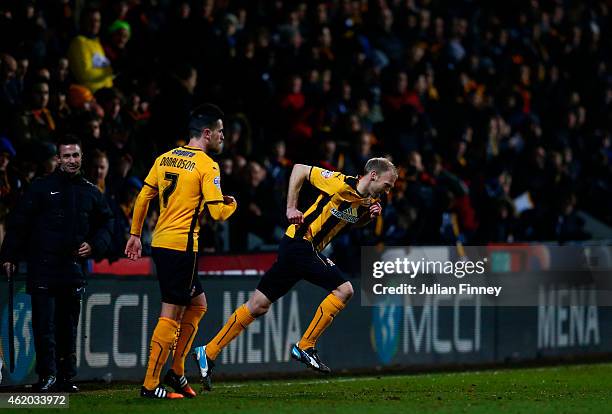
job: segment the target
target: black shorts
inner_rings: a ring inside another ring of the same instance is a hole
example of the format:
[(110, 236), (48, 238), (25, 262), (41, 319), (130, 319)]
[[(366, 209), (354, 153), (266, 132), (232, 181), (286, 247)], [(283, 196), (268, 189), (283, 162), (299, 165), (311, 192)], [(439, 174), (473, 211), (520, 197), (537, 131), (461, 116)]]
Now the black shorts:
[(264, 274), (257, 287), (272, 303), (286, 294), (298, 281), (302, 279), (321, 287), (330, 292), (347, 281), (343, 272), (329, 259), (314, 249), (312, 243), (303, 239), (294, 239), (284, 235), (280, 243), (277, 260), (269, 270)]
[(197, 274), (197, 253), (193, 252), (187, 252), (162, 248), (152, 247), (152, 257), (156, 267), (160, 287), (162, 302), (177, 305), (188, 306), (192, 298), (204, 293)]

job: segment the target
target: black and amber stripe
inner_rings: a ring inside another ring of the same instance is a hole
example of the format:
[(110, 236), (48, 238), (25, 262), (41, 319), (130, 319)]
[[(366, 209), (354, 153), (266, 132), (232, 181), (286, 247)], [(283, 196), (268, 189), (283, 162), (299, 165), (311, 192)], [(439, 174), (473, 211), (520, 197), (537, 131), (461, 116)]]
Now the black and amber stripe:
[[(351, 177), (349, 176), (344, 178), (345, 187), (342, 190), (330, 195), (322, 193), (317, 200), (308, 210), (301, 225), (293, 225), (288, 228), (286, 234), (290, 237), (298, 239), (301, 238), (311, 241), (315, 249), (320, 251), (329, 243), (332, 238), (351, 227), (353, 223), (343, 219), (344, 211), (353, 208), (357, 208), (358, 221), (369, 209), (360, 203), (367, 197), (357, 191), (357, 186), (359, 182), (358, 177)], [(333, 214), (332, 210), (337, 210), (339, 214)]]
[(362, 194), (358, 191), (357, 186), (359, 182), (359, 178), (358, 177), (350, 176), (346, 176), (344, 182), (354, 190), (359, 196), (364, 197), (366, 196)]
[(195, 228), (198, 222), (203, 196), (204, 195), (200, 194), (198, 204), (193, 214), (188, 235), (187, 245), (186, 248), (186, 252), (192, 252), (194, 245), (194, 234)]
[[(158, 369), (161, 369), (165, 363), (165, 361), (162, 362), (164, 363), (160, 363), (160, 359), (163, 353), (164, 347), (162, 344), (152, 339), (150, 347), (150, 352), (151, 356), (154, 352), (157, 352), (157, 357), (155, 360), (154, 367), (152, 375), (153, 376), (159, 375)], [(158, 345), (158, 349), (154, 349), (154, 345)]]
[(316, 219), (320, 217), (323, 212), (326, 205), (331, 201), (332, 197), (331, 195), (321, 195), (317, 204), (316, 208), (305, 216), (303, 222), (295, 232), (295, 238), (304, 238), (310, 226), (314, 223)]
[(316, 327), (317, 327), (324, 315), (324, 312), (322, 306), (319, 306), (318, 311), (319, 315), (320, 313), (319, 317), (314, 325), (306, 337), (308, 339), (311, 337)]
[[(348, 224), (347, 222), (333, 215), (330, 208), (328, 211), (328, 216), (320, 227), (319, 229), (312, 231), (313, 236), (312, 241), (313, 245), (319, 250), (319, 246), (326, 240), (328, 235), (333, 234), (335, 229), (337, 231)], [(348, 208), (350, 208), (352, 203), (347, 201), (343, 201), (338, 207), (337, 210), (341, 212)]]
[(234, 318), (234, 319), (229, 326), (225, 332), (222, 336), (217, 342), (217, 343), (215, 344), (220, 345), (224, 338), (231, 332), (233, 327), (238, 321), (238, 317), (236, 313), (233, 314)]

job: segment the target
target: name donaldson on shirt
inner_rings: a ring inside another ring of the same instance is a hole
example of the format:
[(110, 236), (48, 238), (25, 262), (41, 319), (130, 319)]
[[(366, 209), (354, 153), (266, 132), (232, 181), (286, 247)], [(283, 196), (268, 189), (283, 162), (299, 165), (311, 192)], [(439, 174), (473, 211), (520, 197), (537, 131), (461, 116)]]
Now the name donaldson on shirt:
[(163, 157), (160, 162), (159, 166), (161, 167), (166, 166), (184, 169), (192, 172), (196, 165), (196, 163), (192, 161), (173, 157)]

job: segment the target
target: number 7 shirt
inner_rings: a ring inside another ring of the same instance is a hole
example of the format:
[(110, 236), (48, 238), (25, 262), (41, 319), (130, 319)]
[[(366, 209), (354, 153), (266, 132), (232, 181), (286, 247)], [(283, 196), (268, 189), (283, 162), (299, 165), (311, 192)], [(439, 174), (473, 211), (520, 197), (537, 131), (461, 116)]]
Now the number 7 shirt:
[(206, 204), (215, 203), (223, 203), (223, 196), (220, 183), (220, 170), (218, 164), (201, 149), (188, 146), (183, 146), (164, 153), (158, 157), (146, 178), (142, 189), (134, 206), (134, 214), (131, 229), (131, 234), (140, 236), (142, 227), (150, 200), (159, 195), (160, 213), (153, 235), (152, 246), (169, 249), (189, 252), (198, 250), (199, 218)]

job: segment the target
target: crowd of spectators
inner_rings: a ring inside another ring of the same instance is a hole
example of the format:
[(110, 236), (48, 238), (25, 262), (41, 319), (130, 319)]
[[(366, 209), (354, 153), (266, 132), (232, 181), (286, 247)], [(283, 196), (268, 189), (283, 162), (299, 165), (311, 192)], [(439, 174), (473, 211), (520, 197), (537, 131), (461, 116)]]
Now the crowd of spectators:
[[(37, 176), (48, 174), (55, 168), (54, 143), (59, 134), (72, 133), (83, 139), (86, 175), (105, 194), (116, 214), (116, 256), (120, 256), (129, 227), (132, 206), (152, 161), (163, 151), (186, 142), (188, 111), (201, 102), (213, 102), (225, 110), (225, 150), (219, 157), (224, 192), (237, 197), (239, 210), (224, 228), (204, 219), (202, 249), (239, 251), (277, 242), (285, 225), (284, 200), (292, 164), (302, 162), (357, 175), (371, 156), (389, 156), (400, 168), (400, 180), (384, 202), (384, 216), (367, 230), (337, 239), (336, 255), (347, 254), (345, 247), (361, 243), (430, 244), (584, 240), (590, 238), (579, 210), (612, 225), (611, 123), (612, 97), (610, 11), (606, 1), (527, 0), (514, 2), (409, 0), (233, 1), (108, 0), (95, 3), (71, 0), (3, 1), (0, 6), (0, 224), (28, 184)], [(151, 230), (156, 216), (154, 208), (145, 226)]]

